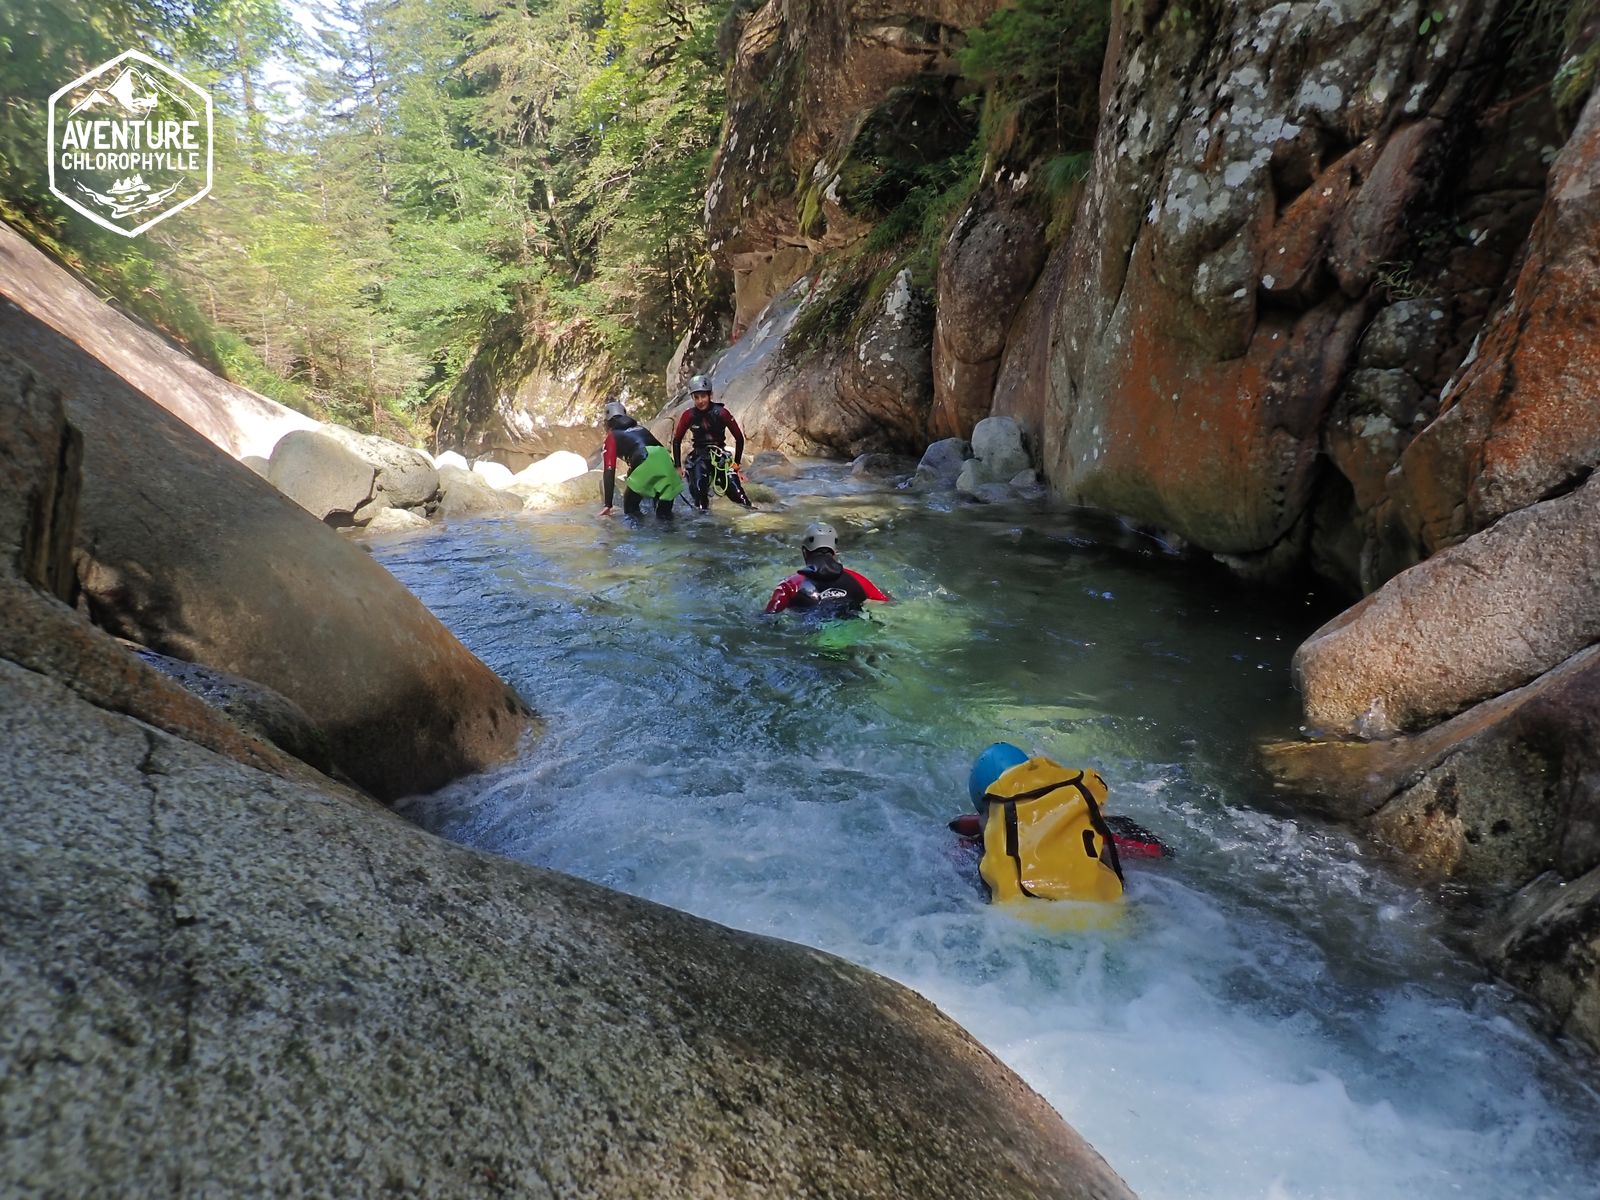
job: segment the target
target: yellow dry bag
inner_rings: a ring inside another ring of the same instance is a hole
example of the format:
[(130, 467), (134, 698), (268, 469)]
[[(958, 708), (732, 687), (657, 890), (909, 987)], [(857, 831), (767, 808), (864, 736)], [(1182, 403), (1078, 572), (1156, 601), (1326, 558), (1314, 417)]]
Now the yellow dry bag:
[(1036, 757), (1004, 771), (983, 795), (983, 852), (979, 872), (996, 902), (1028, 897), (1061, 900), (1118, 901), (1123, 893), (1122, 871), (1113, 839), (1101, 813), (1108, 787), (1096, 771), (1067, 769), (1046, 758)]

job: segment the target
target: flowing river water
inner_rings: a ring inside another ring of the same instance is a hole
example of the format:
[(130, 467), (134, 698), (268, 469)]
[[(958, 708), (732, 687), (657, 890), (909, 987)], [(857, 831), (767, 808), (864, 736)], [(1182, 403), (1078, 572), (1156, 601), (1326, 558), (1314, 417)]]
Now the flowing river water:
[[(771, 511), (742, 515), (725, 503), (667, 528), (596, 519), (596, 505), (466, 524), (373, 546), (377, 557), (550, 721), (549, 734), (515, 763), (401, 807), (427, 827), (467, 845), (577, 875), (733, 926), (812, 945), (868, 966), (927, 995), (1043, 1094), (1147, 1200), (1490, 1200), (1600, 1198), (1600, 1065), (1544, 1035), (1529, 1010), (1450, 945), (1448, 918), (1429, 898), (1348, 834), (1274, 803), (1251, 765), (1256, 743), (1297, 732), (1288, 659), (1316, 619), (1304, 603), (1253, 600), (1122, 537), (1114, 547), (1066, 515), (1037, 508), (964, 508), (850, 478), (842, 466), (812, 465)], [(973, 755), (998, 738), (1101, 772), (1111, 785), (1110, 806), (1161, 834), (1176, 857), (1126, 863), (1127, 902), (1110, 922), (1081, 921), (1069, 906), (991, 907), (946, 821), (967, 807), (965, 779)], [(897, 597), (862, 620), (823, 624), (757, 615), (774, 583), (794, 569), (799, 530), (817, 518), (840, 529), (842, 558)]]

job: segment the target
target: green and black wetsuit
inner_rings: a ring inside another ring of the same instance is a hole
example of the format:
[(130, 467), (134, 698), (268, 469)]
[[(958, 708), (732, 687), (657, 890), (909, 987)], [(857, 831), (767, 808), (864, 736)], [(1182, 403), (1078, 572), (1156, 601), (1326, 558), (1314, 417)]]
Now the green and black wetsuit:
[(629, 473), (625, 482), (624, 510), (627, 515), (638, 517), (642, 498), (649, 497), (655, 501), (655, 512), (659, 519), (671, 519), (673, 501), (684, 491), (684, 485), (666, 449), (646, 428), (627, 416), (609, 418), (604, 449), (602, 489), (604, 506), (609, 508), (613, 505), (616, 465), (619, 457), (629, 465)]

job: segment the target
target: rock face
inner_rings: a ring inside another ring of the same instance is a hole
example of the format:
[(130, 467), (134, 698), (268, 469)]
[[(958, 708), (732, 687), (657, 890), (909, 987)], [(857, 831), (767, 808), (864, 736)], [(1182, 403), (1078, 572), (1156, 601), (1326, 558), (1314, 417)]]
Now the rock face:
[[(930, 350), (932, 314), (926, 297), (911, 285), (908, 272), (898, 272), (860, 318), (845, 346), (810, 359), (799, 369), (779, 361), (778, 350), (809, 304), (826, 303), (826, 285), (804, 280), (792, 287), (764, 313), (756, 328), (718, 360), (709, 371), (717, 397), (738, 420), (752, 450), (776, 450), (787, 455), (853, 457), (870, 452), (908, 454), (921, 452), (932, 393)], [(687, 396), (652, 425), (653, 433), (669, 444), (675, 418), (689, 402)]]
[[(1373, 742), (1292, 743), (1269, 748), (1267, 761), (1280, 786), (1327, 814), (1359, 825), (1403, 853), (1421, 874), (1472, 886), (1491, 914), (1477, 942), (1485, 960), (1502, 976), (1527, 989), (1553, 1012), (1566, 1031), (1600, 1050), (1600, 763), (1600, 646), (1590, 646), (1529, 684), (1475, 706), (1450, 720), (1414, 735)], [(1519, 893), (1508, 905), (1503, 898), (1514, 889)]]
[(98, 625), (162, 653), (245, 677), (273, 689), (298, 704), (327, 736), (334, 764), (360, 785), (384, 799), (427, 790), (509, 756), (531, 720), (527, 707), (382, 568), (48, 327), (10, 307), (0, 308), (0, 342), (60, 394), (70, 423), (83, 434), (82, 483), (75, 524), (76, 581)]
[(1541, 999), (1567, 1033), (1600, 1049), (1600, 972), (1595, 968), (1600, 959), (1600, 873), (1600, 869), (1570, 882), (1552, 873), (1541, 878), (1524, 890), (1503, 917), (1484, 929), (1478, 940), (1479, 952), (1501, 975)]
[(1040, 273), (1045, 256), (1043, 220), (1036, 207), (1022, 199), (1025, 177), (1003, 171), (958, 220), (941, 253), (938, 278), (935, 333), (932, 351), (934, 398), (927, 429), (931, 438), (969, 438), (975, 425), (990, 414), (995, 384), (1013, 318)]
[(0, 302), (7, 300), (68, 338), (234, 458), (257, 456), (265, 459), (282, 436), (292, 430), (316, 428), (317, 422), (243, 387), (221, 379), (153, 333), (122, 315), (8, 226), (0, 222)]
[(767, 0), (739, 16), (729, 80), (728, 135), (717, 152), (704, 208), (713, 252), (735, 277), (735, 330), (748, 328), (766, 304), (806, 272), (816, 251), (848, 244), (871, 226), (852, 206), (846, 163), (869, 115), (887, 103), (904, 84), (952, 73), (950, 55), (959, 31), (980, 23), (1000, 6), (1000, 0), (930, 0), (914, 5), (885, 4), (872, 0)]
[(1600, 194), (1600, 96), (1590, 98), (1577, 127), (1551, 170), (1547, 195), (1514, 287), (1479, 339), (1470, 362), (1443, 400), (1443, 414), (1409, 445), (1389, 489), (1393, 503), (1386, 515), (1388, 537), (1403, 544), (1395, 557), (1421, 557), (1487, 526), (1505, 514), (1569, 487), (1600, 464)]
[(595, 434), (596, 417), (614, 386), (610, 370), (595, 347), (569, 337), (548, 346), (518, 330), (504, 330), (477, 352), (442, 414), (439, 444), (462, 451), (467, 459), (488, 458), (516, 471), (557, 450), (572, 450), (588, 455), (598, 446), (602, 436)]
[[(1048, 388), (1023, 384), (1003, 364), (994, 411), (1017, 416), (1040, 445), (1044, 470), (1059, 495), (1167, 529), (1216, 555), (1281, 572), (1306, 561), (1321, 494), (1323, 431), (1369, 322), (1393, 293), (1393, 264), (1412, 255), (1406, 221), (1428, 209), (1486, 81), (1474, 72), (1495, 26), (1491, 6), (1467, 7), (1419, 43), (1415, 5), (1253, 2), (1190, 11), (1164, 3), (1116, 7), (1093, 167), (1069, 235), (1037, 287), (1058, 294), (1048, 319)], [(1040, 331), (1038, 307), (1024, 306), (1002, 362), (1040, 358), (1017, 339)]]

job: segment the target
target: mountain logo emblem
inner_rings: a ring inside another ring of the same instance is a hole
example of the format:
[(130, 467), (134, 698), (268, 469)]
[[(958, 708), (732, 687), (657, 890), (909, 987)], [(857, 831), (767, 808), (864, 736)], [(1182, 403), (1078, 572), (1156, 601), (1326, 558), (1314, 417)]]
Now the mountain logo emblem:
[(212, 103), (208, 93), (162, 63), (132, 49), (82, 75), (50, 96), (48, 125), (50, 192), (77, 213), (123, 236), (134, 237), (206, 196), (212, 188)]

